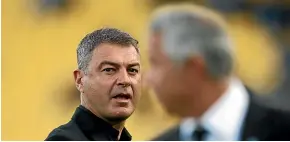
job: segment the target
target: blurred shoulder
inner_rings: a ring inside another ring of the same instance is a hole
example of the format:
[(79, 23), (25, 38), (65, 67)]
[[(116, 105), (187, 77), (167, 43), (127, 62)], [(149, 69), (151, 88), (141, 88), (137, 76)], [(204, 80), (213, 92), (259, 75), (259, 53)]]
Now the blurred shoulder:
[(151, 140), (152, 141), (179, 141), (179, 125), (175, 125), (177, 126), (174, 126), (170, 128), (161, 134)]
[(290, 131), (290, 111), (286, 110), (279, 109), (275, 108), (269, 108), (268, 106), (268, 118), (270, 123), (273, 123), (277, 125), (281, 128), (285, 127), (289, 129)]

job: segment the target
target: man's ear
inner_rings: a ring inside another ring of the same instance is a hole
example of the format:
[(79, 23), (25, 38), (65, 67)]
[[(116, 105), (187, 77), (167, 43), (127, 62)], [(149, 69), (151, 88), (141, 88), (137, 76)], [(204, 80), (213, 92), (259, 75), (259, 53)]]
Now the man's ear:
[(187, 60), (186, 67), (189, 68), (190, 73), (191, 72), (193, 71), (200, 76), (204, 76), (206, 73), (206, 65), (204, 59), (200, 56), (196, 56), (192, 57)]
[(84, 76), (84, 72), (78, 69), (73, 72), (76, 88), (82, 93), (83, 93), (83, 83), (82, 79)]

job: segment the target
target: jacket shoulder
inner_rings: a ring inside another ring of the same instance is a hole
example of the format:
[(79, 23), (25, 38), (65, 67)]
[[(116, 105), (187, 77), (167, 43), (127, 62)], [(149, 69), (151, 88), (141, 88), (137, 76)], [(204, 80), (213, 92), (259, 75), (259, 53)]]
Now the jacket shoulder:
[(287, 111), (276, 109), (271, 109), (273, 108), (269, 109), (268, 116), (268, 123), (274, 125), (272, 126), (276, 126), (277, 129), (280, 128), (283, 130), (287, 130), (286, 129), (290, 130), (290, 115), (289, 111)]
[(179, 125), (172, 127), (167, 130), (158, 136), (152, 139), (151, 141), (179, 141)]
[[(260, 118), (262, 122), (267, 123), (271, 126), (274, 127), (285, 129), (286, 128), (290, 128), (290, 111), (288, 110), (266, 104), (266, 100), (265, 102), (263, 99), (256, 97), (255, 104), (256, 102), (256, 109), (258, 105), (258, 108), (261, 108), (257, 110), (257, 108), (256, 111), (252, 112), (252, 115), (257, 115), (261, 112), (265, 112), (263, 113), (265, 114), (261, 113), (262, 115), (264, 117)], [(259, 113), (258, 110), (260, 111)]]
[(69, 123), (62, 125), (56, 128), (52, 131), (50, 132), (48, 136), (45, 140), (46, 141), (69, 141), (84, 140), (85, 138), (81, 131), (78, 127), (74, 122), (70, 121)]
[(247, 129), (244, 129), (244, 138), (246, 138), (251, 135), (255, 135), (261, 139), (261, 140), (280, 141), (289, 140), (290, 138), (290, 112), (287, 110), (280, 109), (260, 102), (261, 103), (257, 103), (256, 107), (251, 107), (253, 108), (248, 111), (252, 112), (248, 115), (248, 118), (245, 125)]
[(269, 140), (274, 140), (281, 141), (290, 140), (290, 114), (289, 112), (275, 109), (270, 109), (269, 112), (268, 119), (264, 125), (268, 125), (268, 128), (270, 132)]
[(57, 128), (53, 130), (45, 140), (46, 141), (69, 141), (73, 140), (66, 132), (60, 129)]

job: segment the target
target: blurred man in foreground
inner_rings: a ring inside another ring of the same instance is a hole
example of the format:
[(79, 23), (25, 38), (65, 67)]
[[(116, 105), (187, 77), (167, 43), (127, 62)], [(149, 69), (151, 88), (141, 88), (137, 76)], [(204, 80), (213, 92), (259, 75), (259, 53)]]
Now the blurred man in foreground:
[(212, 141), (259, 140), (290, 140), (290, 115), (286, 113), (271, 109), (260, 105), (253, 94), (247, 90), (241, 81), (232, 74), (234, 63), (232, 47), (231, 41), (226, 32), (225, 25), (221, 19), (216, 15), (208, 10), (198, 7), (187, 5), (173, 5), (159, 9), (153, 16), (151, 23), (150, 30), (149, 58), (151, 66), (146, 79), (156, 93), (159, 100), (168, 112), (176, 114), (184, 118), (178, 126), (174, 127), (155, 139), (154, 140), (162, 141), (166, 140), (175, 141), (183, 140), (190, 141), (208, 140)]
[(140, 69), (141, 71), (139, 50), (137, 46), (138, 41), (136, 40), (128, 34), (117, 29), (109, 28), (104, 28), (93, 32), (84, 37), (78, 47), (77, 52), (78, 69), (74, 71), (74, 76), (76, 87), (80, 91), (81, 105), (76, 110), (70, 122), (55, 129), (50, 133), (46, 140), (61, 141), (69, 140), (76, 141), (87, 141), (91, 140), (110, 141), (131, 141), (131, 136), (124, 126), (126, 120), (134, 111), (137, 103), (140, 97), (140, 84), (141, 78)]

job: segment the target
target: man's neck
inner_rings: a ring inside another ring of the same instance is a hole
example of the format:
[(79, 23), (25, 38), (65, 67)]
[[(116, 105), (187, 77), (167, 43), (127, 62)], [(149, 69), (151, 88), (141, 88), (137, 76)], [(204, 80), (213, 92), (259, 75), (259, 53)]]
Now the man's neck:
[[(224, 79), (226, 80), (207, 82), (209, 83), (204, 84), (203, 87), (200, 88), (199, 103), (198, 102), (199, 108), (198, 106), (199, 110), (194, 110), (194, 117), (200, 118), (198, 117), (200, 117), (216, 102), (225, 92), (228, 88), (229, 84), (229, 80), (228, 79)], [(196, 106), (195, 108), (197, 108)]]
[(125, 123), (125, 121), (117, 122), (112, 122), (104, 118), (97, 113), (93, 108), (94, 107), (92, 107), (87, 103), (85, 102), (87, 101), (82, 100), (81, 103), (81, 105), (85, 107), (85, 108), (89, 110), (96, 116), (102, 119), (108, 123), (112, 125), (113, 128), (119, 131), (118, 140), (120, 139), (122, 131), (123, 131)]
[(113, 125), (113, 129), (114, 128), (119, 131), (118, 140), (120, 139), (122, 132), (124, 128), (125, 121), (122, 122), (115, 125)]

